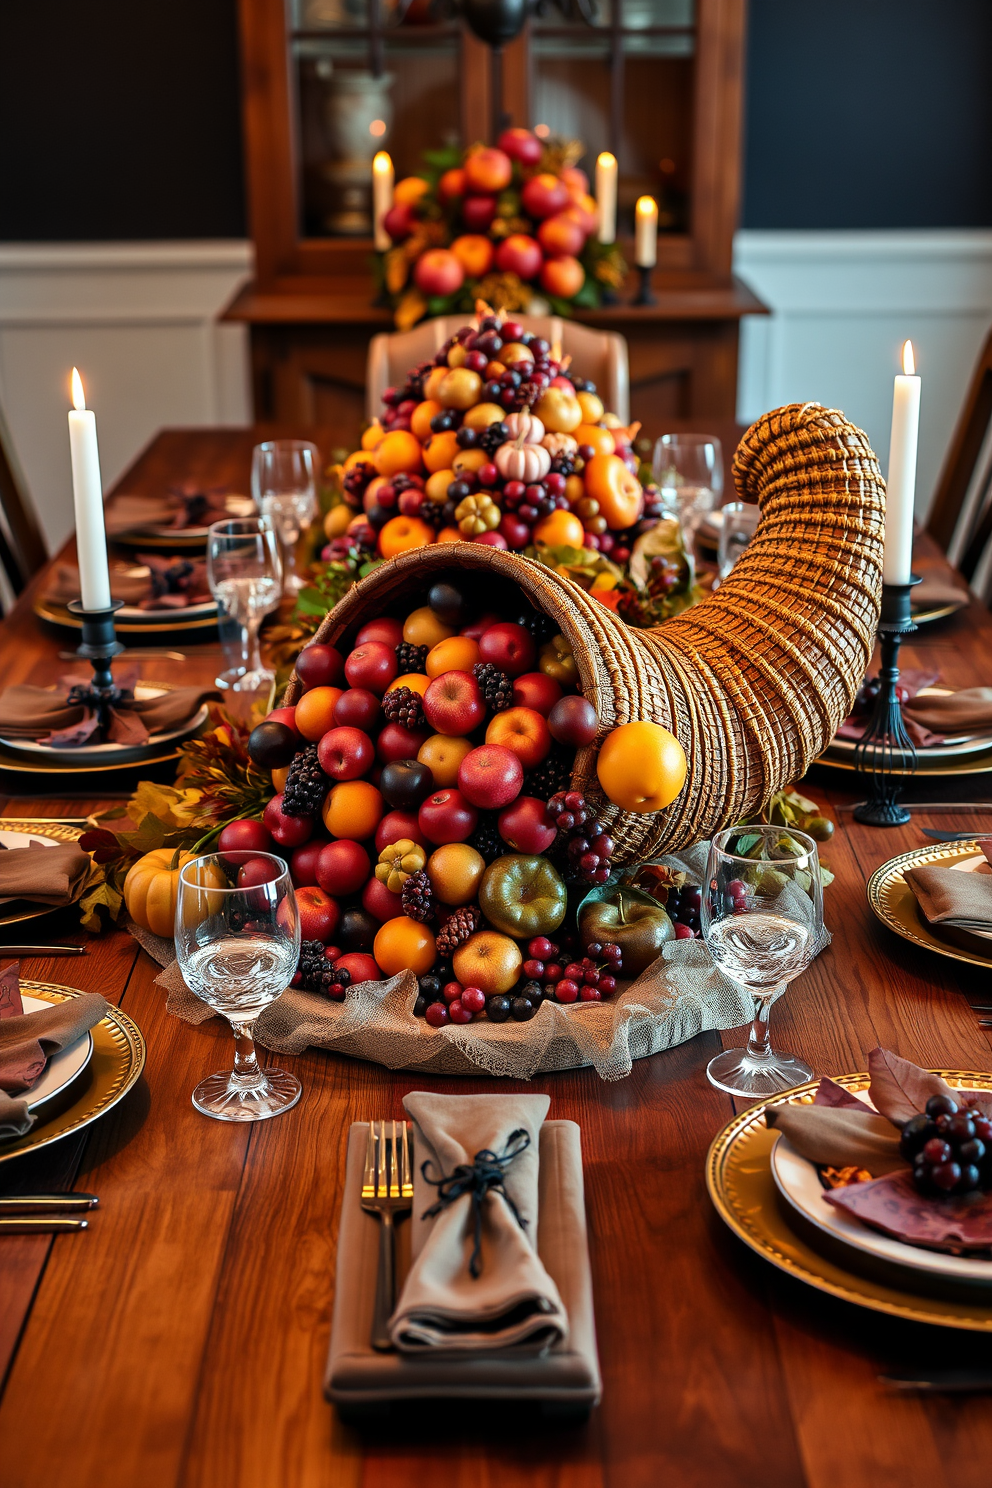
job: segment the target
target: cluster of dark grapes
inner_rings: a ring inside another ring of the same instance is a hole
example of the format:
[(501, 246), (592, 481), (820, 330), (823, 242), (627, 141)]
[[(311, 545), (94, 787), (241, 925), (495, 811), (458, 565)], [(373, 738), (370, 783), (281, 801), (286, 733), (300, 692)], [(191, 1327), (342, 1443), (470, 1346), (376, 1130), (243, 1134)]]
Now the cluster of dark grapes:
[(564, 961), (561, 946), (544, 937), (537, 937), (528, 944), (528, 957), (522, 968), (524, 976), (543, 986), (543, 995), (566, 1004), (582, 1001), (597, 1001), (616, 992), (616, 977), (622, 972), (622, 950), (614, 943), (594, 943), (587, 946), (585, 954), (580, 960)]
[(617, 976), (622, 972), (622, 948), (612, 943), (589, 945), (580, 961), (567, 959), (575, 950), (574, 936), (566, 935), (558, 943), (538, 936), (528, 943), (528, 958), (523, 964), (521, 978), (508, 994), (485, 995), (480, 988), (462, 985), (453, 975), (449, 965), (437, 964), (429, 974), (418, 977), (418, 993), (413, 1012), (433, 1027), (469, 1023), (483, 1015), (492, 1022), (530, 1021), (545, 999), (561, 1003), (596, 1002), (615, 993)]
[(900, 1141), (900, 1154), (912, 1163), (915, 1183), (920, 1191), (929, 1196), (961, 1195), (992, 1187), (992, 1120), (976, 1107), (966, 1104), (960, 1106), (951, 1096), (935, 1095), (927, 1101), (925, 1111), (911, 1118), (903, 1125)]
[(321, 941), (302, 941), (296, 971), (292, 980), (292, 986), (324, 995), (334, 1001), (343, 1001), (350, 981), (350, 973), (346, 967), (338, 967), (334, 964), (344, 953), (336, 946), (324, 946)]
[(665, 907), (673, 923), (676, 939), (699, 938), (701, 931), (700, 915), (701, 903), (701, 889), (697, 886), (684, 885), (681, 889), (669, 888)]
[(576, 880), (592, 884), (605, 884), (610, 876), (610, 862), (615, 845), (604, 824), (594, 818), (583, 796), (578, 791), (562, 791), (552, 796), (546, 805), (546, 816), (549, 823), (555, 825), (561, 835), (556, 846), (564, 845), (569, 873)]

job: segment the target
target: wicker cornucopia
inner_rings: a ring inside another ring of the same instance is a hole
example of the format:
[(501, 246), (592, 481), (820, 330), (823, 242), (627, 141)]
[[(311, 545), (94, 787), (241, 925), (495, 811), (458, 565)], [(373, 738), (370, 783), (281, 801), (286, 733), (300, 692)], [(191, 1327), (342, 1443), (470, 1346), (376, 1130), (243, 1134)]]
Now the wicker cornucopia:
[[(577, 660), (583, 692), (597, 709), (600, 731), (596, 745), (578, 753), (573, 781), (610, 825), (617, 864), (645, 859), (696, 842), (755, 810), (776, 790), (801, 777), (848, 713), (871, 656), (880, 603), (885, 484), (866, 436), (839, 413), (812, 403), (769, 412), (749, 429), (734, 458), (734, 479), (742, 499), (758, 502), (762, 515), (755, 537), (730, 577), (712, 597), (654, 630), (632, 630), (570, 579), (507, 551), (467, 542), (415, 548), (384, 564), (353, 588), (324, 620), (316, 639), (333, 644), (364, 621), (417, 594), (445, 569), (477, 570), (481, 581), (518, 589), (558, 624)], [(594, 767), (597, 744), (616, 725), (649, 719), (674, 731), (685, 749), (689, 767), (685, 785), (671, 807), (655, 814), (633, 815), (603, 802)], [(303, 690), (294, 673), (287, 690), (286, 703), (295, 703)]]

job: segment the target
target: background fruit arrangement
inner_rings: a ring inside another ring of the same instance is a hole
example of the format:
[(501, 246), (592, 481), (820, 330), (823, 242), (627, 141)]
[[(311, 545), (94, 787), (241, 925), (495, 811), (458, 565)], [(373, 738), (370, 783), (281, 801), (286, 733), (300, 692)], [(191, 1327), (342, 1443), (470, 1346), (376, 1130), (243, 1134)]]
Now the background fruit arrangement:
[(620, 286), (627, 271), (616, 245), (602, 245), (596, 240), (597, 212), (586, 174), (573, 164), (585, 151), (580, 142), (543, 141), (525, 128), (512, 128), (501, 134), (496, 149), (478, 143), (466, 152), (436, 152), (428, 156), (426, 173), (397, 182), (393, 204), (383, 223), (395, 246), (380, 257), (381, 288), (401, 329), (407, 329), (423, 317), (473, 309), (477, 295), (504, 311), (528, 310), (537, 291), (557, 314), (570, 314), (573, 307), (595, 308), (601, 301), (603, 288)]

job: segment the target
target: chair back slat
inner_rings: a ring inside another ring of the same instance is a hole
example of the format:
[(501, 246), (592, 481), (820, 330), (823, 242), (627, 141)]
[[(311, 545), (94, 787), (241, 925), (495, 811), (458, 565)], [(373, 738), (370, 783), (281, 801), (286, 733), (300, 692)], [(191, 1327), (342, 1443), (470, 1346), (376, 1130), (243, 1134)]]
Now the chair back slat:
[(18, 596), (47, 560), (47, 552), (41, 532), (13, 446), (2, 408), (0, 408), (0, 519), (0, 565), (13, 593)]

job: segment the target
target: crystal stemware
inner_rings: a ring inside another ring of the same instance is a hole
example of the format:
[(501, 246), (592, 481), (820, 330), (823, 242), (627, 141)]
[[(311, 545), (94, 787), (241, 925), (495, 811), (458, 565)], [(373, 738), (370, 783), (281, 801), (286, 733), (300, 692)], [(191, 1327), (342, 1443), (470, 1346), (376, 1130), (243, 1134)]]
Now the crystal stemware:
[(305, 527), (314, 520), (318, 512), (317, 483), (319, 451), (310, 441), (282, 439), (266, 441), (255, 446), (252, 457), (251, 490), (257, 509), (271, 520), (282, 546), (284, 570), (284, 594), (294, 596), (307, 582), (296, 570), (296, 546)]
[(219, 605), (242, 627), (244, 659), (243, 664), (224, 673), (218, 683), (239, 691), (253, 692), (274, 682), (274, 672), (263, 666), (259, 649), (259, 631), (264, 616), (278, 606), (281, 590), (281, 562), (276, 535), (267, 518), (253, 517), (221, 521), (208, 528), (206, 557), (208, 582)]
[(662, 498), (671, 514), (679, 516), (687, 546), (691, 547), (697, 530), (705, 514), (719, 505), (723, 489), (723, 462), (721, 441), (716, 436), (688, 433), (675, 433), (661, 436), (655, 443), (651, 472), (661, 491)]
[(726, 504), (722, 509), (718, 553), (718, 571), (721, 581), (728, 576), (753, 538), (760, 516), (758, 506), (736, 501)]
[(252, 1034), (257, 1017), (286, 990), (295, 972), (300, 949), (300, 924), (297, 903), (286, 861), (272, 854), (246, 851), (231, 851), (198, 857), (180, 871), (175, 923), (175, 946), (180, 969), (189, 989), (230, 1021), (236, 1038), (234, 1070), (217, 1072), (197, 1086), (191, 1099), (198, 1110), (221, 1121), (263, 1120), (292, 1108), (301, 1096), (299, 1079), (285, 1070), (259, 1067)]
[(772, 826), (746, 826), (720, 831), (711, 843), (701, 901), (700, 919), (704, 939), (719, 970), (753, 996), (756, 1008), (747, 1046), (718, 1054), (707, 1067), (708, 1078), (716, 1086), (742, 1098), (758, 1099), (810, 1080), (814, 1071), (795, 1056), (774, 1051), (769, 1043), (769, 1015), (771, 1003), (806, 968), (820, 946), (822, 935), (822, 886), (816, 843), (803, 832)]

